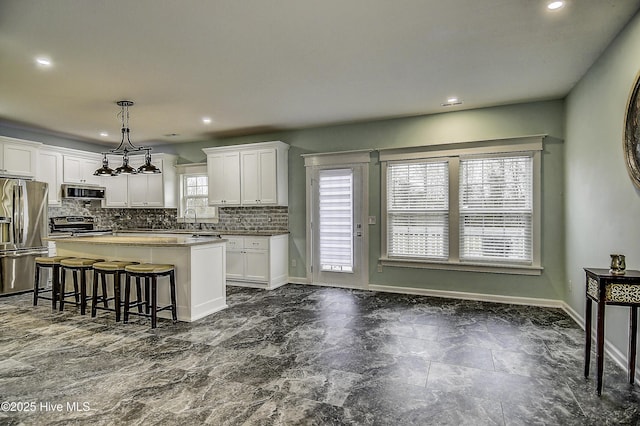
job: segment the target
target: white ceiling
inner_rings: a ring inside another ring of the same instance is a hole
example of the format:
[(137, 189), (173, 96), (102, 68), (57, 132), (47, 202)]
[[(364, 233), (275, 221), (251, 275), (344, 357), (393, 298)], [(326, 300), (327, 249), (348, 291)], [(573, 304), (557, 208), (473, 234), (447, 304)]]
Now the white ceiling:
[[(560, 11), (548, 12), (545, 0), (91, 0), (0, 0), (0, 120), (71, 135), (90, 142), (116, 144), (121, 130), (115, 100), (131, 99), (137, 104), (130, 109), (131, 136), (134, 143), (156, 144), (200, 140), (220, 132), (244, 133), (269, 128), (293, 128), (390, 117), (407, 116), (535, 100), (557, 99), (565, 96), (638, 9), (640, 0), (572, 0)], [(452, 94), (464, 99), (463, 105), (446, 109), (440, 105)], [(36, 55), (48, 55), (54, 63), (48, 70), (34, 65)], [(200, 121), (208, 115), (215, 121), (207, 126)], [(109, 131), (110, 137), (101, 139), (99, 131)]]

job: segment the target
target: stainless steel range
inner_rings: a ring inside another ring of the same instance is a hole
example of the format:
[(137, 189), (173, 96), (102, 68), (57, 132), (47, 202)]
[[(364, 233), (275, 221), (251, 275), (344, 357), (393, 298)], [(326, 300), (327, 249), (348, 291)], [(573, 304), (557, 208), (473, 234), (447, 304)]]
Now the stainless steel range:
[(88, 235), (96, 235), (113, 233), (111, 229), (95, 229), (96, 218), (92, 216), (59, 216), (50, 218), (50, 234), (54, 236), (75, 235), (79, 234)]

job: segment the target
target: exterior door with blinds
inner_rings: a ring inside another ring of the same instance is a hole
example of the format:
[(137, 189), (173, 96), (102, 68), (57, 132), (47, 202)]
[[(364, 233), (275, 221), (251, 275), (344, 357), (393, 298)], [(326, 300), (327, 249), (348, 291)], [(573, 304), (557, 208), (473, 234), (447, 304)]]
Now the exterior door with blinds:
[(365, 225), (363, 221), (363, 206), (364, 202), (363, 175), (361, 166), (333, 168), (318, 168), (314, 170), (311, 186), (313, 195), (312, 234), (312, 275), (314, 283), (359, 288), (365, 287), (364, 271), (363, 266)]

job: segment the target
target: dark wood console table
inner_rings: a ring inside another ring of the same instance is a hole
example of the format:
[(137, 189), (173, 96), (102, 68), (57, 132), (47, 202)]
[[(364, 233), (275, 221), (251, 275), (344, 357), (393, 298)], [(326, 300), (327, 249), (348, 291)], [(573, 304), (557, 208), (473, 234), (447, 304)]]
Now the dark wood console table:
[(603, 371), (605, 305), (612, 305), (630, 306), (629, 335), (628, 366), (629, 383), (634, 383), (637, 333), (637, 309), (640, 304), (640, 271), (629, 270), (623, 275), (612, 275), (608, 269), (584, 268), (586, 275), (586, 292), (585, 333), (586, 337), (585, 350), (585, 366), (584, 373), (587, 378), (589, 374), (591, 347), (592, 307), (593, 300), (597, 303), (596, 346), (597, 380), (597, 394), (601, 396)]

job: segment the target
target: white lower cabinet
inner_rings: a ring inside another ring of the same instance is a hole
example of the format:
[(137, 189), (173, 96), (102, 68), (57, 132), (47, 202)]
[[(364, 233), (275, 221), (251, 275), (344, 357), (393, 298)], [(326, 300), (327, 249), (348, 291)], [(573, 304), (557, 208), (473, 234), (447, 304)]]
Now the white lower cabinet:
[(225, 235), (221, 237), (228, 240), (226, 256), (226, 276), (228, 285), (232, 285), (272, 289), (276, 288), (288, 283), (288, 234), (272, 236), (251, 236)]

